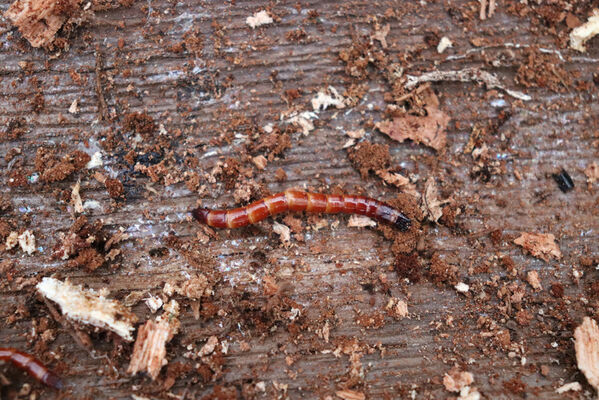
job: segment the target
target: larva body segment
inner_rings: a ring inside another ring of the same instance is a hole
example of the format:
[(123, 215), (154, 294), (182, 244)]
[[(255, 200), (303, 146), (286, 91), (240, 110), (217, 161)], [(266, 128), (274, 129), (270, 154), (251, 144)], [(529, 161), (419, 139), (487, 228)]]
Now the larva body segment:
[(244, 207), (227, 210), (211, 210), (203, 208), (197, 208), (192, 211), (192, 215), (200, 222), (216, 228), (238, 228), (261, 221), (269, 216), (288, 211), (303, 211), (315, 213), (343, 213), (364, 215), (397, 228), (402, 231), (406, 231), (411, 226), (411, 220), (398, 210), (387, 204), (374, 199), (361, 196), (343, 195), (332, 195), (304, 192), (296, 190), (288, 190), (259, 200)]
[(57, 389), (63, 389), (63, 384), (60, 378), (51, 371), (41, 362), (31, 355), (12, 348), (0, 348), (0, 360), (9, 361), (18, 368), (26, 372), (34, 378), (44, 384)]

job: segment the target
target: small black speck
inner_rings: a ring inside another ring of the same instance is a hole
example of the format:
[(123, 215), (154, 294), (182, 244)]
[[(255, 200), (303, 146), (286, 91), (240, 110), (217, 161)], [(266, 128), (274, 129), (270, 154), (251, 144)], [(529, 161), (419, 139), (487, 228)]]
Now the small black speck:
[(574, 184), (572, 179), (569, 174), (564, 170), (566, 169), (562, 169), (560, 173), (556, 174), (552, 174), (552, 176), (561, 191), (565, 193), (572, 190), (574, 188)]

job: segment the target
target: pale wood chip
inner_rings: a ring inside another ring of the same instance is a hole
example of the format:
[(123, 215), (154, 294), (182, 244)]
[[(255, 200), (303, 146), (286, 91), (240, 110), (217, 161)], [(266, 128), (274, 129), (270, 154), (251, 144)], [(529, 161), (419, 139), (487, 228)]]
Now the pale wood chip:
[(589, 317), (584, 317), (582, 324), (576, 328), (574, 333), (575, 345), (575, 349), (578, 368), (583, 372), (589, 384), (595, 388), (599, 393), (599, 329), (595, 320)]
[(287, 226), (283, 224), (279, 223), (275, 221), (273, 225), (273, 231), (278, 234), (279, 234), (280, 238), (280, 239), (285, 245), (289, 244), (290, 240), (290, 228)]
[(539, 278), (538, 272), (533, 270), (534, 271), (529, 271), (527, 274), (527, 282), (536, 290), (541, 290), (543, 289), (541, 284)]
[(259, 155), (252, 158), (252, 161), (256, 167), (260, 170), (264, 170), (267, 164), (267, 160), (263, 155)]
[(179, 306), (177, 302), (173, 300), (164, 307), (164, 313), (155, 320), (149, 320), (139, 328), (137, 337), (135, 342), (131, 359), (127, 372), (132, 375), (145, 371), (150, 376), (152, 380), (156, 380), (162, 367), (167, 364), (166, 355), (166, 345), (178, 331), (180, 327), (180, 323), (178, 319), (179, 310)]
[(552, 234), (543, 234), (523, 232), (519, 235), (521, 236), (514, 240), (514, 243), (522, 247), (532, 255), (545, 261), (549, 261), (550, 258), (561, 259), (562, 255), (561, 251), (555, 241), (555, 236)]

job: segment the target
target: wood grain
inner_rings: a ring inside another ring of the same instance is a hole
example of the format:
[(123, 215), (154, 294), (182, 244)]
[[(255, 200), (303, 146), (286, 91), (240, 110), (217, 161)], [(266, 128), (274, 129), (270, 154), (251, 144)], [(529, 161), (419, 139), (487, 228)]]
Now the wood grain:
[[(352, 34), (371, 35), (370, 15), (382, 16), (388, 7), (408, 12), (390, 21), (389, 53), (394, 56), (421, 48), (410, 70), (455, 69), (477, 66), (496, 74), (506, 87), (524, 91), (534, 99), (526, 104), (504, 95), (511, 116), (492, 140), (493, 150), (502, 156), (504, 173), (485, 183), (471, 177), (472, 158), (462, 153), (474, 124), (495, 119), (500, 111), (490, 100), (500, 98), (477, 84), (443, 82), (432, 85), (451, 121), (448, 131), (448, 147), (442, 156), (412, 143), (395, 144), (374, 129), (366, 129), (369, 141), (389, 144), (393, 163), (414, 174), (420, 191), (428, 176), (434, 176), (443, 195), (451, 195), (465, 210), (458, 218), (461, 231), (429, 224), (424, 230), (424, 260), (436, 253), (459, 268), (458, 274), (476, 293), (487, 292), (486, 300), (460, 295), (452, 287), (435, 285), (427, 279), (408, 284), (395, 276), (391, 243), (375, 230), (348, 228), (345, 216), (326, 216), (327, 228), (305, 232), (305, 241), (293, 241), (290, 248), (282, 247), (269, 222), (236, 231), (219, 232), (206, 245), (193, 241), (200, 228), (188, 215), (200, 197), (181, 182), (168, 186), (153, 183), (146, 176), (124, 167), (124, 152), (103, 152), (103, 174), (116, 176), (125, 184), (125, 201), (116, 208), (104, 187), (85, 170), (60, 183), (13, 188), (7, 185), (11, 167), (2, 156), (2, 195), (11, 201), (14, 214), (36, 235), (39, 251), (28, 257), (19, 251), (3, 252), (0, 258), (17, 262), (17, 281), (3, 282), (0, 294), (0, 320), (4, 321), (23, 305), (30, 313), (12, 324), (0, 323), (0, 344), (29, 351), (38, 339), (32, 333), (34, 321), (49, 314), (32, 289), (36, 280), (54, 273), (95, 289), (106, 287), (120, 300), (135, 289), (159, 293), (168, 279), (184, 279), (189, 273), (217, 271), (222, 279), (215, 283), (213, 302), (220, 308), (235, 309), (242, 297), (264, 306), (269, 300), (261, 290), (265, 274), (286, 285), (286, 295), (302, 307), (301, 321), (312, 329), (330, 321), (330, 344), (310, 332), (291, 336), (287, 321), (276, 321), (265, 331), (230, 316), (196, 321), (188, 305), (183, 306), (181, 331), (166, 348), (170, 362), (183, 362), (187, 344), (199, 347), (212, 335), (230, 344), (221, 375), (214, 381), (197, 383), (197, 372), (177, 380), (169, 391), (183, 398), (201, 398), (223, 385), (240, 391), (265, 381), (266, 393), (257, 392), (256, 397), (323, 398), (334, 395), (351, 368), (348, 354), (331, 354), (340, 344), (355, 340), (361, 347), (364, 375), (355, 389), (372, 398), (407, 398), (412, 390), (420, 399), (449, 397), (440, 381), (455, 363), (474, 373), (475, 385), (486, 398), (510, 398), (517, 395), (505, 390), (504, 382), (517, 377), (525, 383), (529, 398), (562, 398), (554, 390), (564, 382), (578, 381), (591, 390), (576, 366), (571, 331), (591, 310), (579, 301), (598, 274), (594, 268), (581, 268), (580, 257), (598, 255), (597, 186), (588, 191), (582, 170), (598, 157), (596, 126), (597, 90), (556, 93), (544, 88), (518, 86), (513, 79), (524, 58), (522, 51), (498, 46), (482, 51), (469, 44), (472, 36), (559, 50), (565, 58), (560, 67), (580, 74), (578, 80), (591, 82), (599, 57), (599, 49), (592, 40), (584, 57), (556, 46), (552, 37), (535, 31), (527, 20), (499, 10), (491, 19), (464, 24), (449, 16), (447, 7), (471, 7), (467, 2), (437, 2), (411, 6), (404, 2), (302, 2), (299, 14), (293, 2), (278, 2), (269, 8), (281, 21), (253, 30), (245, 25), (245, 18), (266, 6), (258, 2), (168, 2), (160, 0), (100, 13), (76, 33), (69, 50), (55, 59), (44, 51), (30, 48), (2, 21), (0, 60), (0, 122), (24, 116), (29, 131), (17, 139), (0, 142), (0, 155), (20, 147), (23, 167), (31, 171), (38, 146), (62, 145), (61, 155), (79, 148), (91, 154), (99, 149), (109, 129), (119, 130), (124, 112), (147, 112), (170, 133), (183, 132), (170, 142), (181, 172), (209, 173), (217, 161), (242, 154), (243, 138), (217, 146), (210, 143), (241, 115), (258, 126), (279, 122), (280, 114), (288, 108), (282, 97), (284, 90), (298, 88), (305, 94), (295, 102), (306, 106), (318, 90), (331, 84), (339, 90), (351, 84), (337, 53), (352, 44)], [(322, 111), (311, 135), (294, 134), (291, 147), (256, 176), (271, 193), (294, 187), (325, 190), (338, 185), (349, 191), (357, 187), (376, 199), (391, 199), (399, 192), (373, 176), (363, 180), (347, 158), (344, 132), (365, 126), (365, 121), (383, 119), (385, 80), (374, 71), (368, 81), (368, 94), (355, 109)], [(109, 353), (111, 363), (80, 348), (66, 331), (55, 324), (56, 339), (47, 346), (61, 357), (58, 363), (45, 351), (43, 360), (65, 372), (63, 380), (73, 398), (130, 398), (132, 393), (163, 396), (146, 377), (126, 375), (131, 347), (113, 357), (113, 339), (100, 332), (91, 334), (97, 354)], [(99, 202), (102, 208), (87, 210), (89, 220), (102, 219), (109, 233), (125, 227), (131, 238), (121, 245), (119, 268), (66, 269), (63, 261), (50, 259), (60, 231), (66, 233), (75, 219), (58, 198), (81, 178), (81, 197)], [(510, 255), (521, 278), (529, 270), (538, 271), (545, 290), (537, 296), (522, 278), (518, 282), (528, 293), (524, 307), (534, 313), (532, 325), (522, 326), (497, 310), (497, 289), (514, 280), (497, 260)], [(551, 264), (529, 256), (511, 242), (522, 231), (555, 234), (565, 258)], [(386, 273), (392, 297), (407, 298), (411, 318), (397, 321), (387, 316), (383, 327), (368, 330), (356, 324), (356, 316), (384, 311), (389, 295), (380, 289), (379, 274)], [(483, 316), (492, 318), (521, 349), (510, 356), (508, 351), (488, 346), (481, 332), (489, 328), (477, 325)], [(208, 260), (190, 260), (182, 251), (170, 250), (164, 258), (150, 257), (149, 250), (164, 246), (170, 231)], [(197, 27), (205, 45), (201, 57), (164, 50)], [(0, 370), (13, 383), (1, 391), (11, 394), (27, 381), (46, 399), (57, 395), (4, 365)], [(201, 204), (221, 208), (235, 206), (231, 190), (213, 184)], [(424, 45), (424, 37), (433, 27), (448, 38), (455, 44), (442, 55)], [(560, 193), (550, 175), (561, 167), (569, 171), (577, 185), (572, 193)], [(39, 114), (32, 113), (29, 102), (35, 92), (30, 83), (33, 76), (40, 81), (46, 106)], [(223, 84), (229, 75), (233, 83), (219, 97), (202, 87), (202, 79), (212, 78)], [(102, 56), (102, 101), (96, 94), (96, 44)], [(285, 33), (301, 26), (307, 33), (306, 44), (286, 40)], [(547, 293), (554, 282), (562, 282), (569, 304)], [(217, 53), (213, 21), (225, 27), (225, 43)], [(504, 240), (495, 246), (485, 233), (501, 228)], [(153, 317), (142, 302), (133, 308), (142, 321)], [(99, 105), (103, 101), (116, 120), (100, 119)], [(189, 169), (183, 162), (187, 153), (198, 158), (198, 165)], [(318, 23), (305, 22), (308, 9), (318, 10)], [(68, 73), (71, 68), (81, 74), (85, 83), (75, 84)], [(585, 272), (579, 284), (572, 279), (572, 267)], [(75, 116), (66, 110), (77, 99), (81, 111)], [(289, 179), (280, 183), (274, 176), (281, 167)], [(563, 324), (551, 316), (554, 311), (572, 322)], [(31, 72), (24, 72), (18, 63), (31, 62)], [(468, 272), (483, 265), (490, 266), (481, 273)], [(0, 10), (7, 10), (9, 1), (0, 0)], [(285, 394), (272, 384), (288, 385)], [(371, 294), (363, 285), (372, 284), (377, 289)], [(248, 342), (250, 351), (240, 349), (240, 342)], [(124, 39), (124, 49), (117, 50), (119, 37)], [(30, 283), (20, 288), (17, 283), (32, 278)], [(540, 374), (541, 365), (548, 366), (548, 374)], [(468, 56), (452, 60), (446, 54)], [(274, 70), (278, 86), (270, 80)], [(288, 366), (286, 356), (297, 361)], [(499, 60), (495, 67), (485, 60)]]

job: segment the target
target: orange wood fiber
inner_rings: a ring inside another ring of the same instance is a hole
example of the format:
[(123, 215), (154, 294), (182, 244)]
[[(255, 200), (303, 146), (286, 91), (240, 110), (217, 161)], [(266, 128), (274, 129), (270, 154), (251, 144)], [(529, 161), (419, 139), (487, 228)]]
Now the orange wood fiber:
[(15, 366), (24, 371), (42, 383), (56, 389), (62, 389), (63, 385), (61, 379), (51, 371), (41, 362), (31, 355), (12, 348), (0, 348), (0, 360), (9, 361)]
[(406, 231), (411, 226), (411, 220), (401, 212), (386, 203), (368, 197), (348, 195), (335, 195), (305, 192), (297, 190), (287, 190), (252, 203), (247, 206), (228, 210), (211, 210), (204, 208), (197, 208), (192, 211), (192, 215), (201, 223), (217, 228), (237, 228), (258, 222), (270, 216), (288, 211), (303, 211), (315, 213), (343, 213), (364, 215), (397, 228), (402, 231)]

